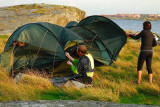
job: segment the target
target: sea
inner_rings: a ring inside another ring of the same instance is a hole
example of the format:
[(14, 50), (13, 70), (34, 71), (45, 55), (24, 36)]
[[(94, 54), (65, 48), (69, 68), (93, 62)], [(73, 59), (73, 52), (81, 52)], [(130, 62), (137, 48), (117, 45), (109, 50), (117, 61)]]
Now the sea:
[[(131, 30), (135, 32), (140, 32), (143, 28), (143, 24), (144, 20), (133, 20), (119, 19), (110, 19), (114, 22), (124, 30)], [(160, 34), (160, 21), (150, 21), (152, 26), (152, 27), (151, 31), (157, 34)]]

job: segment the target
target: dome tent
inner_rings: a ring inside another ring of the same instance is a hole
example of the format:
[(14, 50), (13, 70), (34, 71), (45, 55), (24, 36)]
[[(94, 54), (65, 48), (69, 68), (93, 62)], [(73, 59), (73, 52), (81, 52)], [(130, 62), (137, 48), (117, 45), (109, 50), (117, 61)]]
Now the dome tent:
[(127, 40), (127, 38), (124, 31), (115, 23), (109, 19), (105, 17), (99, 16), (91, 16), (84, 19), (77, 24), (73, 26), (68, 26), (67, 28), (76, 33), (84, 38), (84, 44), (87, 48), (88, 46), (88, 51), (93, 55), (95, 60), (102, 63), (108, 65), (110, 65), (114, 62), (112, 61), (116, 61), (118, 55), (121, 49), (125, 44)]
[[(9, 71), (17, 70), (21, 68), (45, 69), (50, 68), (57, 67), (62, 61), (66, 59), (64, 49), (68, 43), (73, 41), (78, 42), (78, 43), (83, 42), (83, 38), (78, 35), (75, 33), (63, 27), (57, 25), (41, 22), (43, 23), (33, 23), (25, 25), (17, 29), (10, 37), (7, 42), (3, 52), (2, 52), (0, 60), (2, 66), (7, 66)], [(20, 43), (24, 44), (24, 46), (21, 46), (17, 44)]]
[(124, 45), (126, 42), (127, 38), (125, 35), (125, 33), (119, 26), (109, 19), (101, 16), (90, 16), (77, 23), (76, 22), (67, 24), (67, 26), (63, 27), (56, 25), (48, 23), (40, 22), (42, 23), (35, 23), (27, 24), (17, 29), (11, 36), (8, 40), (6, 44), (5, 48), (1, 55), (0, 60), (1, 65), (3, 66), (7, 66), (9, 70), (10, 71), (17, 70), (21, 68), (40, 69), (49, 69), (58, 67), (64, 60), (66, 60), (65, 54), (65, 50), (70, 48), (70, 50), (74, 50), (77, 43), (82, 43), (87, 46), (88, 52), (92, 54), (94, 59), (101, 64), (110, 65), (116, 60), (119, 53), (121, 49)]

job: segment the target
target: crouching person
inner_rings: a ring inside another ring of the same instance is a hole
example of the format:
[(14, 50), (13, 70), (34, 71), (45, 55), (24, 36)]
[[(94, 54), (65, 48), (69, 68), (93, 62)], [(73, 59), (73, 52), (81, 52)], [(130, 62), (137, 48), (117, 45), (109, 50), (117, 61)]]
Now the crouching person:
[(94, 69), (94, 61), (93, 57), (89, 54), (88, 55), (87, 50), (85, 46), (83, 45), (79, 45), (77, 48), (77, 53), (79, 56), (80, 57), (79, 60), (73, 58), (73, 56), (72, 58), (68, 52), (65, 53), (66, 57), (71, 61), (67, 61), (67, 65), (68, 63), (71, 67), (71, 71), (72, 70), (74, 74), (77, 74), (77, 76), (69, 80), (66, 84), (66, 86), (70, 86), (70, 84), (74, 85), (73, 84), (78, 88), (80, 88), (88, 86), (93, 86), (93, 81), (92, 77), (93, 79)]

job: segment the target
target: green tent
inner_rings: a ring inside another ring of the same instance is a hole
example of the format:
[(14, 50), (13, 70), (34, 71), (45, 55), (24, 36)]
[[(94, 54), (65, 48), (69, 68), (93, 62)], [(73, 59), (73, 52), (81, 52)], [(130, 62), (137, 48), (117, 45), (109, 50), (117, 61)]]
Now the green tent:
[(14, 71), (16, 70), (29, 68), (32, 69), (49, 69), (58, 67), (65, 59), (66, 61), (65, 52), (65, 51), (69, 51), (72, 55), (72, 53), (76, 53), (75, 51), (77, 44), (83, 44), (87, 46), (88, 52), (92, 54), (95, 61), (101, 64), (110, 65), (116, 60), (119, 53), (121, 49), (126, 42), (127, 38), (124, 31), (117, 25), (112, 21), (107, 18), (100, 16), (91, 16), (84, 19), (78, 23), (74, 22), (74, 21), (67, 24), (66, 27), (63, 27), (56, 25), (48, 23), (40, 22), (42, 23), (33, 23), (24, 25), (19, 28), (11, 35), (6, 44), (4, 51), (1, 53), (0, 58), (0, 64), (3, 66), (7, 66), (9, 71)]
[[(83, 42), (83, 38), (75, 33), (63, 27), (56, 25), (48, 23), (42, 23), (33, 23), (25, 25), (17, 29), (10, 37), (7, 42), (4, 50), (1, 55), (0, 61), (2, 66), (7, 66), (9, 70), (9, 71), (16, 70), (23, 68), (23, 69), (27, 68), (40, 69), (48, 69), (54, 67), (52, 66), (57, 67), (62, 61), (66, 59), (64, 49), (69, 43), (74, 41), (79, 43)], [(24, 44), (24, 46), (21, 46), (17, 44), (13, 45), (14, 41), (16, 43), (17, 41)]]
[(119, 53), (121, 49), (124, 45), (126, 42), (127, 38), (124, 31), (116, 24), (108, 18), (100, 16), (91, 16), (84, 19), (77, 24), (73, 26), (68, 26), (67, 28), (76, 33), (84, 38), (84, 43), (87, 47), (89, 52), (93, 55), (95, 60), (104, 64), (110, 65), (111, 64), (116, 60)]
[(74, 26), (78, 23), (74, 21), (72, 21), (70, 22), (65, 26), (66, 28), (72, 26)]

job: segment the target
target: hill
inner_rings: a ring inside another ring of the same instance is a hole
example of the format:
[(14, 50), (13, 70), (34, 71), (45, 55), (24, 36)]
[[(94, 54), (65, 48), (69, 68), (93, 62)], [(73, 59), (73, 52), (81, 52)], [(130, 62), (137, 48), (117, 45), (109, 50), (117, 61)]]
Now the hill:
[(21, 5), (6, 7), (1, 7), (0, 10), (0, 21), (1, 19), (0, 28), (0, 34), (3, 35), (10, 34), (19, 27), (25, 24), (37, 22), (47, 22), (63, 26), (65, 26), (68, 22), (73, 21), (78, 21), (82, 20), (85, 16), (85, 12), (75, 7), (66, 6), (60, 5), (39, 4), (27, 4), (25, 5)]

